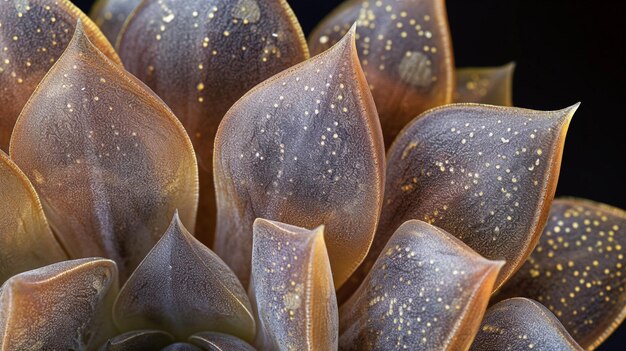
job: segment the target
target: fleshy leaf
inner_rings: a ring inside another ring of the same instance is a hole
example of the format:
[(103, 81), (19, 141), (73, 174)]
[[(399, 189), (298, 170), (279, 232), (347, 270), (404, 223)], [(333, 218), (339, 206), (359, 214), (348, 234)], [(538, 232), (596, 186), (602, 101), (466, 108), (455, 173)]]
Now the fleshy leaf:
[(423, 220), (453, 234), (482, 255), (490, 259), (506, 261), (495, 285), (496, 289), (521, 266), (536, 244), (547, 217), (557, 182), (566, 130), (576, 106), (561, 111), (543, 112), (512, 108), (461, 104), (431, 110), (418, 118), (403, 131), (389, 151), (384, 205), (379, 227), (366, 260), (351, 280), (353, 285), (361, 280), (397, 227), (409, 219)]
[(126, 20), (135, 8), (140, 4), (141, 0), (97, 0), (92, 9), (90, 16), (103, 33), (111, 43), (116, 43), (117, 38)]
[(264, 218), (307, 228), (325, 225), (325, 240), (329, 253), (335, 287), (339, 287), (358, 266), (367, 253), (379, 218), (384, 180), (384, 149), (376, 109), (359, 65), (352, 31), (332, 49), (268, 80), (255, 88), (235, 105), (224, 118), (217, 135), (215, 155), (216, 188), (218, 195), (218, 224), (215, 249), (246, 285), (249, 279), (253, 221), (257, 218)]
[(233, 336), (225, 334), (212, 332), (204, 332), (193, 335), (189, 339), (189, 341), (199, 347), (206, 351), (223, 351), (227, 350), (232, 351), (255, 351), (255, 348), (244, 341)]
[(110, 258), (117, 261), (122, 281), (128, 276), (163, 233), (176, 209), (180, 211), (182, 220), (193, 229), (196, 211), (198, 186), (195, 155), (188, 137), (183, 128), (163, 102), (137, 80), (103, 55), (85, 36), (82, 26), (78, 25), (74, 38), (63, 55), (41, 83), (25, 107), (16, 124), (11, 141), (11, 157), (31, 180), (39, 195), (50, 224), (70, 256), (75, 258), (97, 256)]
[(114, 320), (119, 329), (127, 331), (139, 329), (154, 329), (167, 330), (179, 340), (183, 340), (194, 333), (202, 331), (214, 331), (225, 332), (251, 341), (255, 332), (255, 325), (249, 301), (244, 289), (233, 273), (220, 258), (194, 238), (182, 225), (176, 214), (170, 226), (160, 240), (135, 271), (122, 288), (114, 306)]
[(12, 276), (22, 272), (68, 259), (67, 255), (59, 245), (49, 227), (38, 197), (28, 178), (22, 172), (8, 157), (4, 152), (0, 151), (0, 202), (0, 285)]
[(403, 224), (390, 240), (363, 283), (355, 293), (340, 309), (340, 330), (339, 349), (344, 350), (467, 350), (479, 326), (502, 262), (486, 260), (453, 236), (424, 222), (413, 220)]
[(515, 68), (514, 62), (500, 67), (476, 68), (467, 68), (457, 69), (457, 79), (456, 102), (471, 103), (478, 103), (505, 106), (513, 106), (512, 95), (513, 76)]
[(198, 221), (198, 238), (208, 246), (212, 244), (215, 230), (216, 210), (212, 163), (215, 135), (221, 120), (230, 107), (254, 86), (289, 67), (308, 58), (308, 51), (302, 31), (289, 5), (283, 0), (146, 0), (137, 9), (120, 35), (119, 51), (126, 68), (150, 87), (168, 104), (186, 128), (194, 144), (200, 167), (200, 207)]
[(66, 261), (16, 275), (4, 283), (0, 295), (0, 351), (25, 350), (94, 350), (112, 335), (113, 327), (110, 322), (111, 306), (118, 289), (117, 273), (114, 261), (102, 259), (90, 258), (72, 261)]
[(115, 337), (108, 341), (99, 351), (151, 351), (160, 349), (174, 342), (174, 337), (165, 332), (152, 330), (141, 330), (139, 331), (134, 331), (122, 334)]
[(69, 1), (65, 0), (16, 0), (14, 1), (0, 1), (0, 47), (4, 49), (0, 51), (0, 146), (4, 151), (8, 150), (9, 141), (15, 122), (24, 106), (44, 76), (65, 50), (72, 37), (77, 19), (83, 22), (86, 34), (103, 53), (116, 63), (120, 63), (118, 56), (99, 30), (84, 14)]
[(605, 205), (577, 199), (556, 199), (553, 204), (548, 223), (536, 248), (523, 266), (502, 289), (497, 298), (520, 296), (536, 299), (552, 311), (578, 343), (586, 349), (594, 349), (606, 339), (626, 317), (626, 264), (624, 260), (626, 243), (626, 211)]
[(349, 0), (337, 9), (322, 22), (310, 37), (309, 44), (313, 55), (326, 50), (343, 36), (354, 22), (358, 21), (358, 29), (357, 44), (359, 55), (379, 113), (386, 145), (389, 146), (403, 127), (414, 118), (428, 109), (452, 102), (455, 87), (453, 55), (444, 0)]
[(489, 308), (484, 318), (471, 350), (478, 351), (525, 350), (538, 350), (579, 351), (583, 350), (567, 332), (555, 316), (542, 305), (532, 300), (521, 298), (514, 298), (499, 303)]
[(257, 218), (254, 224), (254, 235), (252, 257), (252, 270), (250, 288), (251, 299), (259, 322), (259, 330), (256, 341), (257, 347), (262, 350), (336, 350), (338, 321), (337, 304), (328, 255), (324, 241), (324, 232), (323, 227), (311, 230)]

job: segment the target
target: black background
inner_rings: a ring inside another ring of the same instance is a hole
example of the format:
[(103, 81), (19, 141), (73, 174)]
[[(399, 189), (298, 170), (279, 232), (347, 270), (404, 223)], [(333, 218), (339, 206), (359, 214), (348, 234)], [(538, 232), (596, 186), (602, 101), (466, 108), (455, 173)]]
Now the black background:
[[(584, 197), (626, 209), (625, 171), (626, 159), (626, 99), (625, 48), (626, 1), (615, 0), (448, 0), (447, 4), (457, 66), (493, 66), (515, 61), (517, 65), (514, 83), (514, 102), (516, 106), (544, 110), (561, 109), (580, 101), (582, 105), (574, 116), (567, 138), (557, 195)], [(339, 4), (341, 0), (288, 0), (295, 12), (306, 34), (328, 13)], [(622, 326), (599, 350), (626, 350), (626, 326)], [(76, 0), (76, 4), (87, 11), (92, 2)]]

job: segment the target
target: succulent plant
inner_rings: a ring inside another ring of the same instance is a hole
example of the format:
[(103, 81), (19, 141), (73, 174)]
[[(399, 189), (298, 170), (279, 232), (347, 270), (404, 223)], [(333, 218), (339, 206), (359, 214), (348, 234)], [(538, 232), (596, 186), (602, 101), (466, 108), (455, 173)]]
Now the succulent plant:
[(580, 199), (554, 199), (567, 128), (578, 104), (558, 111), (536, 111), (511, 107), (512, 66), (455, 70), (443, 0), (349, 0), (320, 25), (307, 43), (295, 17), (285, 0), (189, 0), (99, 1), (91, 15), (104, 32), (67, 0), (0, 1), (0, 145), (8, 155), (0, 150), (0, 284), (0, 350), (579, 350), (596, 348), (625, 318), (626, 304), (624, 255), (626, 211)]

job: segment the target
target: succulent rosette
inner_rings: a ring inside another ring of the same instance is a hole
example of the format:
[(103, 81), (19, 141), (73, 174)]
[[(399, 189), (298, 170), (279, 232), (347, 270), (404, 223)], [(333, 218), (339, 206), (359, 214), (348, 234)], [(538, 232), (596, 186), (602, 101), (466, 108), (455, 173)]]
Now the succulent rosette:
[(322, 22), (307, 42), (295, 17), (285, 0), (189, 0), (99, 1), (92, 14), (96, 24), (66, 0), (11, 0), (0, 2), (0, 146), (8, 153), (0, 152), (0, 284), (0, 350), (576, 350), (596, 348), (625, 318), (624, 256), (626, 211), (581, 199), (554, 199), (567, 129), (578, 105), (555, 111), (537, 111), (511, 107), (512, 66), (455, 70), (445, 7), (442, 0), (349, 0)]

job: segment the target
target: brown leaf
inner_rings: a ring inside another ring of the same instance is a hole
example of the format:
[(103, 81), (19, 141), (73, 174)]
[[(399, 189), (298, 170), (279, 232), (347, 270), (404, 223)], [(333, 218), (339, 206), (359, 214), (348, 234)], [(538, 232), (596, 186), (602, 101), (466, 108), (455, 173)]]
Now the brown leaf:
[(313, 55), (326, 50), (343, 36), (354, 22), (358, 21), (357, 47), (363, 68), (373, 94), (381, 121), (385, 142), (388, 148), (402, 128), (410, 121), (421, 113), (431, 108), (452, 102), (455, 86), (453, 54), (444, 0), (349, 0), (339, 7), (320, 24), (310, 37), (309, 44)]
[[(506, 262), (495, 285), (496, 289), (521, 266), (534, 247), (545, 223), (557, 182), (564, 141), (568, 125), (577, 105), (560, 111), (545, 112), (481, 105), (459, 104), (432, 110), (422, 115), (405, 128), (388, 153), (388, 166), (384, 205), (378, 230), (367, 258), (357, 274), (351, 279), (353, 287), (358, 284), (398, 226), (411, 218), (426, 221), (451, 233), (488, 259), (502, 259)], [(347, 285), (341, 297), (349, 293)]]
[(497, 298), (501, 299), (511, 296), (521, 296), (534, 299), (542, 303), (552, 311), (578, 343), (586, 349), (594, 349), (610, 335), (624, 319), (626, 315), (626, 264), (624, 260), (626, 243), (626, 211), (605, 205), (579, 199), (556, 199), (553, 204), (548, 222), (536, 248), (523, 266), (502, 289)]
[(257, 347), (262, 350), (337, 350), (338, 317), (336, 296), (324, 238), (324, 227), (309, 230), (277, 222), (257, 219), (254, 224), (254, 235), (252, 257), (252, 270), (250, 286), (250, 294), (259, 324), (259, 332), (256, 341)]
[(224, 118), (217, 135), (215, 149), (216, 188), (218, 195), (218, 225), (215, 249), (246, 285), (249, 279), (252, 242), (252, 226), (255, 218), (265, 218), (306, 228), (325, 225), (325, 239), (333, 272), (335, 287), (339, 287), (356, 268), (366, 255), (379, 217), (384, 179), (384, 149), (376, 110), (358, 61), (353, 30), (332, 49), (295, 67), (273, 77), (255, 88), (240, 100)]
[(488, 309), (471, 349), (473, 351), (529, 350), (542, 350), (579, 351), (583, 350), (568, 333), (555, 316), (541, 304), (532, 300), (521, 298), (515, 298), (498, 303)]
[(188, 137), (180, 123), (165, 105), (141, 83), (102, 54), (88, 39), (79, 24), (74, 38), (63, 55), (40, 84), (25, 107), (15, 126), (10, 149), (12, 158), (30, 179), (39, 194), (49, 221), (64, 247), (73, 258), (99, 256), (113, 259), (118, 263), (122, 280), (127, 277), (162, 235), (176, 209), (180, 211), (182, 220), (193, 229), (196, 213), (198, 188), (195, 155)]
[(119, 51), (126, 68), (150, 87), (168, 104), (186, 128), (197, 151), (200, 168), (200, 207), (197, 233), (200, 240), (208, 246), (212, 244), (215, 230), (216, 212), (212, 159), (215, 134), (222, 118), (231, 106), (248, 91), (259, 83), (291, 66), (308, 58), (308, 52), (302, 31), (289, 5), (283, 0), (149, 0), (143, 2), (129, 20), (128, 24), (120, 36)]
[(94, 350), (112, 334), (113, 328), (110, 322), (111, 306), (118, 289), (117, 274), (115, 262), (103, 259), (90, 258), (72, 261), (66, 261), (16, 275), (4, 283), (0, 293), (0, 351), (27, 350)]
[(184, 340), (194, 333), (204, 331), (215, 331), (228, 333), (249, 341), (253, 339), (255, 331), (255, 322), (252, 315), (250, 303), (244, 289), (234, 274), (221, 259), (192, 236), (184, 227), (176, 215), (167, 231), (138, 267), (122, 288), (114, 306), (114, 320), (120, 330), (129, 331), (140, 329), (156, 329), (169, 331), (177, 340)]
[(478, 103), (505, 106), (513, 106), (512, 97), (513, 74), (515, 69), (515, 63), (510, 63), (500, 67), (474, 68), (467, 68), (457, 69), (456, 73), (457, 77), (457, 87), (455, 101), (463, 103)]
[(86, 34), (101, 51), (116, 63), (120, 63), (119, 58), (109, 43), (92, 21), (69, 1), (65, 0), (30, 0), (28, 1), (0, 1), (0, 45), (3, 49), (0, 53), (0, 146), (4, 151), (8, 150), (10, 136), (17, 118), (29, 98), (48, 71), (65, 50), (74, 32), (77, 18), (83, 22)]
[(8, 157), (4, 152), (0, 151), (0, 210), (0, 284), (16, 274), (68, 259), (67, 255), (60, 246), (49, 227), (38, 197), (32, 185), (26, 176)]
[(448, 233), (421, 221), (413, 220), (403, 224), (390, 240), (359, 289), (340, 309), (340, 329), (339, 350), (464, 350), (468, 349), (479, 326), (499, 270), (504, 262), (487, 260)]

